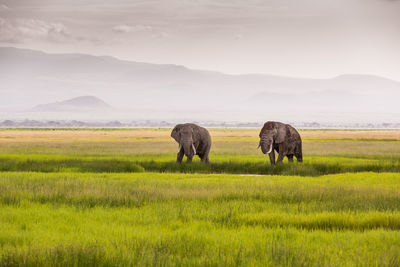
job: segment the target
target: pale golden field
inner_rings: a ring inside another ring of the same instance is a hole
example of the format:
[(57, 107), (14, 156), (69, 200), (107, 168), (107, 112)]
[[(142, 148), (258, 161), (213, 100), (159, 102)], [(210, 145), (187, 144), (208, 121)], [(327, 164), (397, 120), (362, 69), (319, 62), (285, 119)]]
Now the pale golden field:
[[(113, 130), (81, 130), (47, 130), (43, 131), (29, 130), (6, 130), (0, 131), (0, 152), (9, 153), (27, 153), (31, 152), (40, 153), (80, 153), (89, 154), (93, 153), (134, 154), (174, 153), (177, 145), (170, 135), (171, 129), (135, 129)], [(400, 130), (301, 130), (300, 133), (304, 142), (303, 149), (305, 155), (400, 155)], [(221, 129), (210, 129), (213, 142), (211, 154), (258, 155), (261, 153), (256, 150), (259, 130)]]

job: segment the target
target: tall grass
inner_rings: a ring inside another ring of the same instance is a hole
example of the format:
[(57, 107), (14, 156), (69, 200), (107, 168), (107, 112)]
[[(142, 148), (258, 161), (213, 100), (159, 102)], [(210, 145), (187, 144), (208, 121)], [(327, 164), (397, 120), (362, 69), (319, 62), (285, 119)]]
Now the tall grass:
[(275, 176), (267, 177), (247, 177), (231, 175), (173, 174), (161, 174), (149, 173), (127, 174), (20, 173), (14, 172), (0, 174), (0, 266), (129, 266), (180, 265), (203, 266), (333, 266), (397, 266), (400, 262), (400, 181), (397, 174), (384, 174), (366, 173), (333, 175), (318, 177)]
[(215, 157), (214, 161), (208, 165), (200, 163), (197, 158), (193, 163), (176, 164), (170, 155), (158, 156), (154, 161), (150, 155), (144, 155), (113, 157), (93, 157), (50, 155), (4, 155), (0, 157), (0, 171), (18, 171), (41, 172), (116, 172), (120, 173), (129, 172), (167, 172), (171, 173), (175, 172), (186, 173), (224, 173), (241, 174), (280, 175), (319, 176), (318, 175), (352, 172), (364, 172), (368, 171), (379, 172), (400, 172), (400, 162), (397, 158), (380, 160), (367, 158), (363, 159), (339, 157), (310, 157), (301, 164), (284, 164), (272, 166), (263, 159), (252, 156), (245, 156), (229, 157), (233, 160), (228, 160), (223, 156)]
[(105, 160), (101, 159), (84, 160), (80, 159), (42, 160), (29, 159), (21, 160), (2, 158), (0, 158), (0, 171), (18, 171), (41, 172), (64, 172), (68, 171), (79, 172), (142, 172), (144, 171), (143, 167), (126, 160), (117, 160), (109, 159)]

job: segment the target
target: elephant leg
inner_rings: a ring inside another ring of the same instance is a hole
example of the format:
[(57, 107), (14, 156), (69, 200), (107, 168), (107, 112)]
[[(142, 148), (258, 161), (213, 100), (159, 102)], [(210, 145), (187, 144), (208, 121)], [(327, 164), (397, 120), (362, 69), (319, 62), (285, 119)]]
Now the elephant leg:
[(181, 163), (184, 155), (184, 152), (182, 148), (177, 154), (177, 163)]
[(199, 158), (200, 156), (201, 162), (204, 162), (205, 158), (205, 155), (203, 154), (198, 154)]
[(287, 155), (289, 163), (293, 163), (293, 156), (295, 155)]
[(297, 162), (301, 162), (299, 163), (303, 162), (302, 153), (297, 154), (295, 155), (297, 159)]
[(201, 157), (201, 161), (205, 163), (209, 164), (209, 159), (208, 155), (204, 155)]
[(297, 157), (297, 162), (301, 162), (299, 163), (303, 162), (302, 153), (302, 144), (300, 141), (296, 148), (295, 153), (296, 159)]
[(271, 165), (275, 165), (275, 152), (273, 149), (270, 154), (269, 152), (269, 156)]
[(209, 164), (209, 156), (210, 146), (208, 146), (201, 157), (201, 161), (206, 163)]
[(200, 154), (199, 156), (201, 160), (201, 162), (206, 162), (207, 155), (205, 154)]
[(286, 150), (287, 152), (286, 146), (284, 144), (280, 144), (282, 145), (279, 145), (279, 155), (276, 163), (278, 163), (276, 164), (282, 163), (283, 160), (286, 155)]
[(276, 163), (278, 163), (276, 164), (282, 163), (283, 160), (286, 155), (283, 153), (279, 153), (279, 155)]

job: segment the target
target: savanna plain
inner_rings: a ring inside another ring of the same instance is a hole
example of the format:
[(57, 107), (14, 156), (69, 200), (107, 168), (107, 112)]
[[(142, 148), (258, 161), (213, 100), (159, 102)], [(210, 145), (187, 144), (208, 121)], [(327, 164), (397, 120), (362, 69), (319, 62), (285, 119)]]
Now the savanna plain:
[(0, 266), (400, 266), (400, 130), (302, 130), (304, 163), (283, 164), (271, 167), (267, 157), (257, 150), (259, 129), (210, 129), (213, 143), (210, 155), (210, 165), (201, 164), (197, 158), (192, 164), (175, 164), (178, 145), (169, 135), (170, 129), (4, 129), (0, 133)]

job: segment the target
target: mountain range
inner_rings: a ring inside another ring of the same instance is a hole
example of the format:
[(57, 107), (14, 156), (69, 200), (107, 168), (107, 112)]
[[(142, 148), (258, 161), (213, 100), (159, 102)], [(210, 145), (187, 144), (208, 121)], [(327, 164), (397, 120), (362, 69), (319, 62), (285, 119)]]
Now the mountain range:
[(30, 110), (34, 107), (35, 111), (69, 111), (68, 103), (56, 103), (63, 100), (85, 95), (100, 98), (119, 110), (156, 111), (163, 113), (173, 112), (180, 114), (187, 112), (208, 113), (212, 112), (239, 113), (262, 113), (268, 115), (277, 112), (283, 112), (300, 114), (309, 112), (394, 113), (400, 113), (400, 107), (397, 103), (400, 95), (400, 82), (372, 75), (347, 74), (327, 79), (314, 79), (296, 78), (257, 74), (231, 75), (218, 72), (190, 69), (183, 66), (167, 64), (155, 64), (126, 61), (107, 56), (94, 56), (82, 54), (50, 54), (32, 50), (4, 47), (0, 47), (0, 91), (3, 97), (0, 98), (0, 110)]
[(62, 101), (52, 103), (36, 105), (31, 111), (44, 112), (91, 112), (111, 111), (114, 109), (104, 101), (94, 96), (82, 96)]

